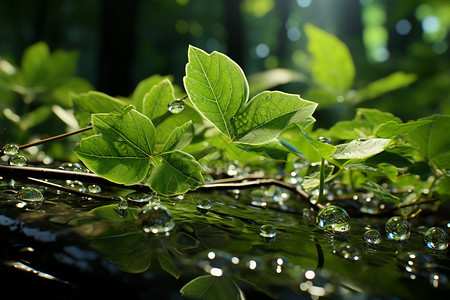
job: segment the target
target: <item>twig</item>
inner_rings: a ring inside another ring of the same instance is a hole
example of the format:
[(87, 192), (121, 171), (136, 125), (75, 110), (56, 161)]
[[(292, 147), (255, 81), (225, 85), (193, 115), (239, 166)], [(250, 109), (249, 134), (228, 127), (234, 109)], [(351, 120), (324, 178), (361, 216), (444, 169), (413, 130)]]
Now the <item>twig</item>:
[[(30, 143), (22, 145), (19, 146), (19, 150), (27, 148), (34, 146), (36, 146), (49, 142), (59, 139), (63, 138), (76, 134), (92, 129), (92, 126), (89, 126), (84, 128), (70, 132), (55, 136), (45, 139)], [(0, 149), (0, 157), (4, 155), (3, 151), (4, 150)]]
[(88, 193), (75, 189), (74, 189), (54, 183), (38, 179), (37, 178), (27, 177), (26, 179), (32, 182), (37, 183), (41, 185), (53, 188), (75, 194), (84, 195), (82, 196), (103, 200), (111, 201), (116, 200), (112, 197), (101, 195)]

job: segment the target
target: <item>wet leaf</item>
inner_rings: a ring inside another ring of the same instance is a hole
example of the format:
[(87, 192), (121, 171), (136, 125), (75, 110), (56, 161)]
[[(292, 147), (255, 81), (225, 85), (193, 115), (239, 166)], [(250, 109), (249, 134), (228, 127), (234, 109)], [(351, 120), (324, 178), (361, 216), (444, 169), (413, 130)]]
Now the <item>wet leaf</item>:
[(161, 151), (162, 152), (167, 152), (175, 150), (181, 150), (188, 145), (192, 140), (194, 136), (194, 129), (192, 125), (192, 121), (188, 121), (188, 122), (176, 128), (171, 134), (165, 143)]
[(368, 158), (383, 151), (388, 145), (392, 141), (389, 139), (368, 139), (370, 140), (360, 141), (356, 140), (345, 144), (341, 144), (336, 146), (336, 150), (331, 157), (335, 159), (363, 159)]

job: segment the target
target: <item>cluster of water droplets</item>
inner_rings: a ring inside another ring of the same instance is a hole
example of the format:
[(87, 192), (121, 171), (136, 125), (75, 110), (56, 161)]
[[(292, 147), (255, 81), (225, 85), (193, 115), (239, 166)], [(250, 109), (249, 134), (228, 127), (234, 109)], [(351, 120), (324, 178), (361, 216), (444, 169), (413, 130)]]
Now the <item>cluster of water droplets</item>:
[(27, 166), (28, 162), (25, 156), (19, 154), (19, 146), (18, 146), (14, 144), (6, 144), (2, 149), (2, 150), (4, 154), (9, 156), (8, 164), (11, 166), (18, 166), (20, 167)]

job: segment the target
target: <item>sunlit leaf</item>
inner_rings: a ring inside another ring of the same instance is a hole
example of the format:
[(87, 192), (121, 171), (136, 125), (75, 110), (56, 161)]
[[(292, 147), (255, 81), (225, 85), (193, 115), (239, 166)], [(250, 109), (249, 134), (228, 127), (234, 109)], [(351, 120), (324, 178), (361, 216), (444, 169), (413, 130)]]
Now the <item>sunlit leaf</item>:
[(239, 300), (246, 299), (242, 291), (236, 284), (232, 279), (225, 277), (216, 277), (209, 275), (205, 276), (201, 276), (194, 279), (188, 283), (182, 288), (180, 292), (184, 297), (200, 299), (232, 300), (234, 299)]

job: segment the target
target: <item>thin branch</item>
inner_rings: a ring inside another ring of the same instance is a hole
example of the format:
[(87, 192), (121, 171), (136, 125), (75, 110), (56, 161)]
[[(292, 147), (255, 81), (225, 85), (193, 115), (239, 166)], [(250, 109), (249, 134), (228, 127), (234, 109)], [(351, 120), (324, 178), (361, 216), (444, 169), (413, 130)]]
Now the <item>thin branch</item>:
[[(92, 129), (92, 126), (89, 126), (84, 128), (70, 132), (55, 136), (45, 139), (30, 143), (22, 145), (19, 146), (19, 150), (27, 148), (34, 146), (36, 146), (49, 142), (63, 138), (76, 134)], [(0, 157), (4, 155), (3, 150), (0, 149)]]
[(38, 179), (37, 178), (27, 177), (26, 179), (29, 181), (45, 186), (59, 190), (65, 191), (69, 193), (76, 194), (91, 198), (95, 198), (95, 199), (111, 201), (116, 200), (112, 197), (96, 194), (87, 193), (76, 189), (71, 188), (58, 184)]

